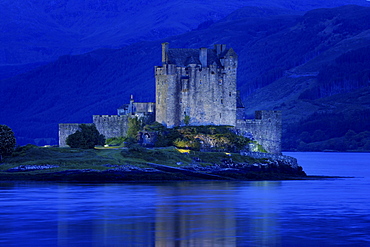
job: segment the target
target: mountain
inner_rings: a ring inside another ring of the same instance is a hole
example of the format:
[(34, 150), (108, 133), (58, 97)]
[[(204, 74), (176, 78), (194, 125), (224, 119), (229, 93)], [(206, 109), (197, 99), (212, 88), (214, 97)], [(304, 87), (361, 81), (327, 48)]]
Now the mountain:
[[(0, 0), (0, 40), (1, 44), (0, 51), (0, 79), (8, 77), (25, 71), (25, 64), (49, 62), (54, 60), (63, 55), (81, 54), (101, 48), (120, 48), (141, 41), (156, 40), (184, 33), (200, 27), (206, 26), (228, 15), (233, 11), (245, 6), (270, 7), (282, 9), (282, 13), (289, 11), (306, 11), (314, 8), (325, 7), (334, 7), (349, 4), (368, 5), (365, 0), (342, 0), (321, 2), (317, 0), (306, 1), (284, 0), (269, 0), (265, 1), (249, 0), (230, 0), (226, 2), (221, 0), (188, 1), (176, 0), (167, 1), (151, 0), (132, 0), (126, 1), (112, 0), (108, 1), (96, 0), (82, 0), (78, 1), (66, 0)], [(27, 66), (31, 70), (35, 66)], [(10, 74), (9, 70), (15, 71)]]
[[(235, 49), (239, 56), (238, 84), (249, 115), (255, 110), (264, 109), (283, 110), (284, 120), (284, 141), (286, 149), (292, 149), (300, 145), (306, 148), (309, 143), (304, 135), (314, 136), (315, 131), (318, 138), (309, 141), (323, 141), (320, 132), (327, 140), (342, 137), (351, 129), (358, 135), (368, 127), (356, 127), (350, 120), (354, 117), (361, 116), (369, 110), (367, 76), (367, 58), (357, 59), (358, 54), (367, 54), (370, 35), (369, 26), (370, 8), (357, 6), (345, 6), (337, 8), (312, 10), (302, 15), (286, 9), (253, 7), (244, 7), (216, 22), (207, 24), (187, 33), (156, 41), (143, 41), (117, 49), (106, 48), (79, 55), (66, 55), (53, 62), (43, 65), (23, 74), (0, 81), (0, 105), (5, 106), (0, 109), (0, 122), (8, 125), (15, 131), (19, 143), (23, 144), (40, 138), (49, 143), (56, 143), (58, 122), (91, 122), (91, 114), (115, 114), (115, 109), (129, 100), (129, 94), (134, 94), (136, 101), (154, 101), (154, 81), (153, 66), (160, 64), (161, 52), (160, 42), (168, 41), (171, 47), (183, 47), (190, 48), (209, 47), (217, 43), (223, 43)], [(349, 65), (359, 64), (361, 71), (354, 69), (348, 71), (349, 79), (341, 78), (340, 72)], [(341, 117), (347, 120), (340, 132), (331, 131)], [(332, 126), (318, 126), (314, 119), (319, 119), (324, 124), (329, 118), (334, 120)], [(357, 80), (361, 76), (362, 81)]]

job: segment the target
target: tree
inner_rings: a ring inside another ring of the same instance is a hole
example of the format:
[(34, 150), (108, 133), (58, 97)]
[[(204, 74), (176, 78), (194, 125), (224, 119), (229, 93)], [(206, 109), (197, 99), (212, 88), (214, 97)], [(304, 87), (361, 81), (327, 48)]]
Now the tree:
[(93, 123), (92, 125), (80, 124), (79, 126), (80, 130), (78, 130), (73, 134), (69, 135), (66, 140), (67, 145), (68, 145), (73, 148), (76, 148), (91, 149), (95, 147), (95, 145), (104, 145), (105, 143), (105, 139), (104, 135), (100, 134), (95, 125)]
[(138, 132), (142, 129), (142, 122), (139, 118), (135, 116), (136, 117), (130, 118), (129, 119), (128, 123), (127, 138), (134, 140), (136, 140)]
[(189, 126), (190, 122), (190, 116), (186, 115), (185, 114), (184, 121), (185, 126)]
[(14, 134), (14, 133), (11, 128), (5, 125), (0, 125), (0, 162), (1, 160), (3, 155), (11, 155), (14, 150), (16, 144), (16, 140)]

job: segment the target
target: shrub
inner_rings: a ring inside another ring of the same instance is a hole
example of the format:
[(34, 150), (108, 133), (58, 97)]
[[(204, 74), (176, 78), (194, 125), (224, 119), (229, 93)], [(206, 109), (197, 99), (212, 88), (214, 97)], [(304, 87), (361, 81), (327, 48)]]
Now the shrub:
[(136, 139), (137, 137), (138, 132), (142, 129), (142, 121), (137, 117), (132, 117), (134, 118), (129, 118), (128, 124), (127, 137), (127, 138), (131, 138)]
[(15, 148), (16, 143), (16, 139), (15, 138), (14, 133), (11, 128), (5, 125), (0, 125), (0, 162), (1, 160), (3, 155), (11, 155)]
[(72, 148), (76, 148), (91, 149), (95, 147), (95, 145), (104, 145), (105, 143), (105, 139), (104, 135), (100, 134), (95, 125), (93, 123), (92, 125), (80, 124), (79, 126), (80, 130), (78, 130), (73, 134), (69, 135), (66, 140), (67, 145), (68, 145)]
[(110, 138), (106, 140), (105, 144), (115, 146), (121, 146), (126, 140), (126, 138), (124, 137), (112, 137), (114, 138)]

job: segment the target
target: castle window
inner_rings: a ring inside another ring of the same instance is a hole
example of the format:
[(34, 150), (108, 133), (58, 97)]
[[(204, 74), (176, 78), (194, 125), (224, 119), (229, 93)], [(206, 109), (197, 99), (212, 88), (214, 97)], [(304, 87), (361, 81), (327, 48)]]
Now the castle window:
[(201, 83), (199, 84), (202, 84), (202, 80), (198, 81)]
[(221, 113), (219, 114), (220, 116), (221, 119)]
[(223, 104), (223, 99), (221, 99), (221, 104)]
[(232, 95), (230, 91), (229, 94), (230, 98)]

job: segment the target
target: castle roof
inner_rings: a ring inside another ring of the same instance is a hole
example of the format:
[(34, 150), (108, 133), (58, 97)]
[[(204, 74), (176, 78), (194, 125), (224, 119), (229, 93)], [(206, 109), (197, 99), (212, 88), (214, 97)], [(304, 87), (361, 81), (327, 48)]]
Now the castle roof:
[[(201, 64), (200, 59), (199, 61), (200, 50), (198, 49), (189, 49), (177, 48), (173, 48), (168, 50), (168, 63), (183, 67), (187, 66), (190, 64)], [(207, 49), (207, 66), (212, 65), (214, 65), (221, 66), (220, 57), (221, 57), (227, 53), (227, 51), (224, 52), (218, 56), (217, 55), (216, 51), (212, 49)]]

